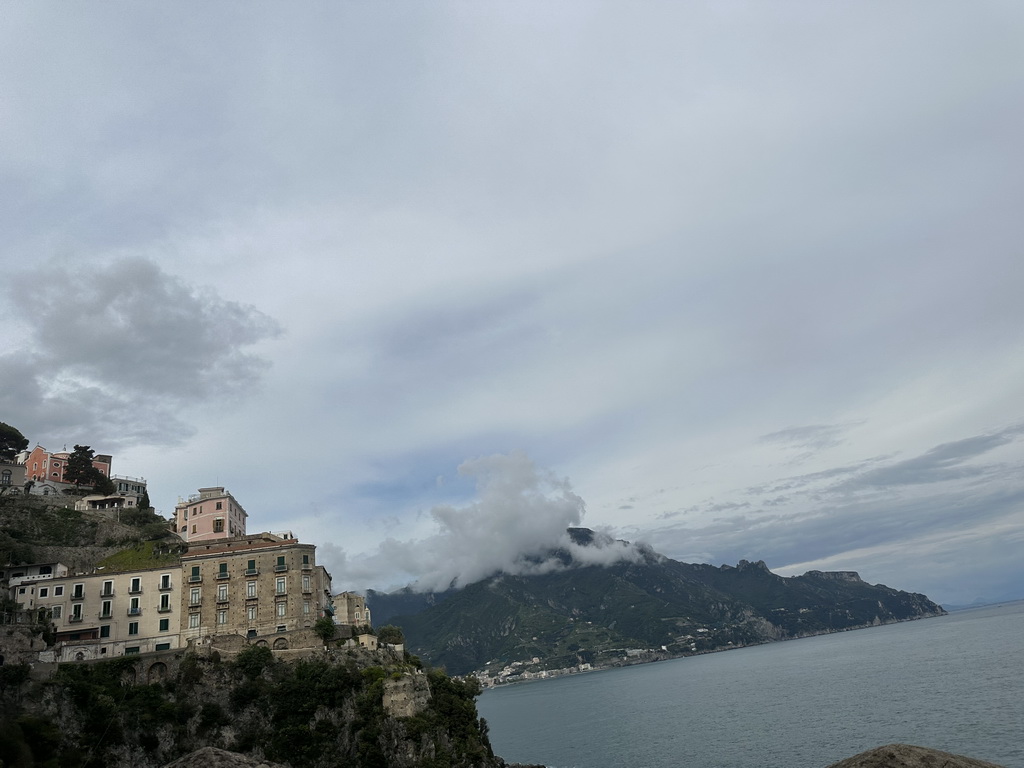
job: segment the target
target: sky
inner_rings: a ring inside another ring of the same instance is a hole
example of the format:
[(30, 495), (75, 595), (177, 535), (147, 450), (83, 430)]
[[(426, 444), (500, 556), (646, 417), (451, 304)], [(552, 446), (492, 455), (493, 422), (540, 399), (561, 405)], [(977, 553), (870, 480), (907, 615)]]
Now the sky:
[(679, 560), (717, 564), (762, 560), (779, 575), (841, 569), (948, 604), (1024, 597), (1024, 216), (1024, 6), (1015, 2), (551, 2), (40, 3), (0, 3), (0, 418), (51, 451), (83, 443), (114, 456), (114, 474), (147, 478), (153, 505), (165, 515), (198, 487), (225, 486), (249, 512), (249, 530), (289, 530), (315, 544), (338, 589), (442, 588), (491, 574), (553, 567), (543, 554), (576, 525), (603, 533), (591, 563), (637, 556), (636, 542)]

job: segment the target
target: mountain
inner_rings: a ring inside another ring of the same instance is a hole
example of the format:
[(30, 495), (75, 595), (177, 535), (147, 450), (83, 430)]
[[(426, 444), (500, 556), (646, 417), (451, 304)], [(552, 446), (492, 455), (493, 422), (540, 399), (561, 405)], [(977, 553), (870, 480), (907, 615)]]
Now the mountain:
[[(440, 595), (416, 595), (406, 589), (394, 595), (370, 593), (367, 598), (377, 624), (387, 620), (402, 627), (410, 650), (456, 675), (519, 662), (523, 669), (558, 669), (582, 664), (609, 665), (632, 659), (678, 656), (944, 614), (943, 609), (924, 596), (864, 582), (855, 572), (811, 572), (786, 579), (770, 572), (764, 563), (741, 561), (736, 567), (681, 563), (648, 550), (640, 552), (637, 562), (622, 561), (609, 566), (578, 566), (567, 552), (555, 552), (566, 567), (548, 574), (527, 576), (498, 575)], [(589, 530), (579, 528), (572, 532), (575, 543), (586, 543)]]

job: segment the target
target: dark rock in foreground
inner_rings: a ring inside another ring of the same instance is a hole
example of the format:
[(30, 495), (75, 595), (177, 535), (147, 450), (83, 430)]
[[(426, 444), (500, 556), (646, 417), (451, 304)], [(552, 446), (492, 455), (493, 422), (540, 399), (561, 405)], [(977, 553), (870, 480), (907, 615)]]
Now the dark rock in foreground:
[(203, 747), (168, 764), (163, 768), (284, 768), (281, 764), (260, 760), (249, 756), (212, 747)]
[(891, 744), (866, 751), (833, 764), (827, 768), (1002, 768), (994, 764), (946, 752), (917, 746), (902, 744)]

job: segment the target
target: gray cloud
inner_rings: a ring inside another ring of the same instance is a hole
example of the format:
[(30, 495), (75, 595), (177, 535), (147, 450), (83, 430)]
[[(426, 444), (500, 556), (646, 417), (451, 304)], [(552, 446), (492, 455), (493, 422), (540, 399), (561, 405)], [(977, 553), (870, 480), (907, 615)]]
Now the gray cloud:
[(6, 352), (0, 366), (5, 385), (0, 392), (0, 411), (17, 414), (23, 430), (39, 439), (84, 435), (109, 447), (143, 443), (167, 444), (181, 441), (193, 431), (180, 417), (180, 410), (206, 402), (235, 398), (251, 391), (269, 364), (263, 357), (243, 350), (280, 333), (278, 324), (254, 308), (223, 299), (212, 289), (193, 286), (168, 274), (150, 261), (135, 257), (87, 267), (54, 262), (13, 275), (6, 290), (26, 335), (19, 350)]
[(569, 551), (574, 565), (605, 565), (623, 560), (638, 560), (640, 551), (600, 530), (592, 546), (579, 546), (570, 539), (565, 529), (580, 526), (586, 509), (583, 500), (571, 491), (568, 481), (536, 467), (524, 453), (470, 459), (458, 467), (459, 474), (476, 479), (477, 499), (464, 506), (438, 505), (429, 511), (437, 532), (421, 540), (386, 539), (372, 554), (351, 556), (333, 542), (326, 547), (322, 559), (339, 583), (374, 588), (404, 586), (394, 580), (404, 574), (418, 591), (442, 591), (452, 586), (461, 587), (498, 572), (513, 575), (546, 573), (566, 567), (551, 551), (557, 548)]

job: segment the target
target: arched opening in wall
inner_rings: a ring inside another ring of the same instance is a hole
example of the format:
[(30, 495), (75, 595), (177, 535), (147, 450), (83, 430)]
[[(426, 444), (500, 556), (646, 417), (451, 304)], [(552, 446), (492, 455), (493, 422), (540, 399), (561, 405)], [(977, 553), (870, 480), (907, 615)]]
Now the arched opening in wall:
[(130, 668), (124, 670), (121, 676), (121, 685), (124, 686), (136, 685), (137, 674), (135, 668)]
[(75, 660), (78, 661), (83, 661), (85, 657), (83, 652), (80, 651), (75, 654)]
[(272, 647), (276, 650), (284, 650), (288, 649), (288, 641), (284, 638), (276, 638)]
[(268, 647), (268, 643), (265, 639), (260, 639), (255, 643), (257, 646)]
[(162, 662), (157, 662), (150, 666), (147, 675), (147, 682), (151, 684), (162, 681), (167, 677), (167, 666)]

